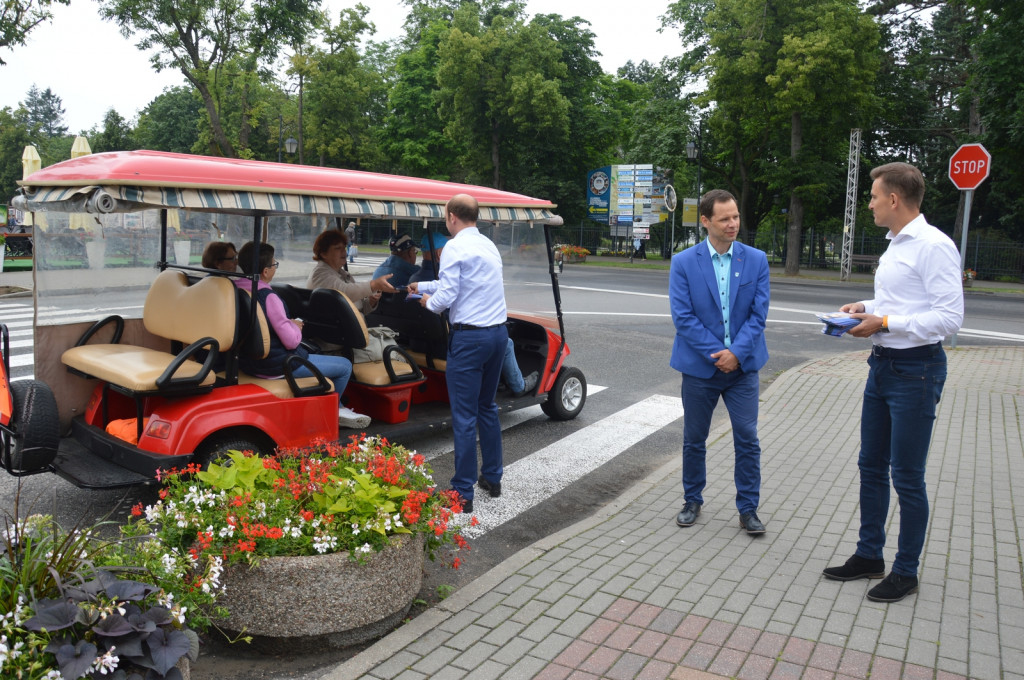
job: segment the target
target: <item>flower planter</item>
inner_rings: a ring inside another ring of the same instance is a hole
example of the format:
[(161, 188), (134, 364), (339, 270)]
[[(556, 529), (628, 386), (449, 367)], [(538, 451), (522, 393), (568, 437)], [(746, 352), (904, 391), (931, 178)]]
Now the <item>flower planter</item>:
[(565, 253), (563, 255), (563, 261), (566, 263), (581, 263), (586, 261), (586, 255), (576, 255)]
[(973, 279), (963, 279), (963, 286), (964, 288), (968, 288), (973, 286)]
[(387, 634), (402, 621), (421, 587), (425, 553), (422, 535), (402, 535), (380, 553), (371, 553), (363, 565), (353, 561), (347, 552), (313, 556), (263, 558), (255, 568), (240, 564), (229, 567), (223, 575), (226, 591), (218, 600), (218, 605), (227, 608), (229, 616), (217, 624), (225, 631), (253, 636), (252, 648), (268, 654), (313, 652), (347, 647)]

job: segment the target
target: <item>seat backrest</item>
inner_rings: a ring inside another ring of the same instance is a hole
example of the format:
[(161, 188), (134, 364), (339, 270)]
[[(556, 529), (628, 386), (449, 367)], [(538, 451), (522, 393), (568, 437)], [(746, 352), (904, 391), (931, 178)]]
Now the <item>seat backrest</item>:
[(192, 285), (183, 271), (166, 270), (158, 275), (151, 285), (144, 304), (143, 321), (146, 328), (152, 334), (188, 345), (202, 338), (211, 337), (218, 341), (221, 352), (230, 349), (235, 339), (236, 327), (236, 298), (235, 287), (228, 278), (212, 276), (203, 278)]
[(338, 290), (326, 288), (311, 290), (304, 314), (304, 334), (309, 338), (322, 340), (343, 347), (357, 349), (365, 348), (368, 341), (367, 325), (363, 315), (349, 298)]
[(415, 351), (423, 352), (434, 358), (445, 358), (447, 350), (447, 329), (445, 320), (439, 315), (426, 309), (416, 302), (407, 300), (405, 294), (384, 295), (376, 311), (366, 317), (366, 324), (374, 326), (381, 325), (389, 327), (399, 332), (400, 341)]

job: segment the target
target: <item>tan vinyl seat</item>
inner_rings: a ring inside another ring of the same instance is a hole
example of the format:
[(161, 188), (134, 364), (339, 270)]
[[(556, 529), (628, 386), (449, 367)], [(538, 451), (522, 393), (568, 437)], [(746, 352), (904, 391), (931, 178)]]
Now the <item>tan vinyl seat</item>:
[[(158, 275), (150, 287), (144, 306), (143, 321), (146, 330), (156, 336), (179, 342), (186, 346), (204, 339), (211, 339), (218, 344), (212, 351), (224, 351), (231, 348), (236, 332), (236, 305), (234, 287), (226, 277), (207, 277), (190, 286), (186, 274), (180, 271), (166, 270)], [(100, 379), (128, 393), (158, 393), (165, 389), (182, 390), (212, 387), (215, 381), (213, 370), (203, 371), (203, 363), (187, 357), (172, 375), (166, 376), (166, 372), (179, 355), (156, 349), (130, 345), (96, 343), (71, 347), (62, 354), (62, 363), (89, 377)]]

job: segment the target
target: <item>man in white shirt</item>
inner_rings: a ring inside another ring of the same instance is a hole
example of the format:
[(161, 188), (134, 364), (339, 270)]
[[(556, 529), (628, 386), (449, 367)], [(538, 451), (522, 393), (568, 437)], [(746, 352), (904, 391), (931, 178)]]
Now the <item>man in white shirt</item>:
[(889, 247), (881, 257), (875, 276), (875, 298), (840, 307), (862, 322), (849, 331), (855, 337), (871, 337), (873, 345), (862, 405), (861, 448), (859, 456), (861, 525), (856, 552), (844, 565), (824, 569), (825, 577), (843, 581), (864, 578), (881, 578), (885, 573), (883, 550), (890, 493), (889, 476), (899, 498), (899, 532), (897, 553), (889, 575), (866, 594), (871, 601), (895, 602), (918, 590), (917, 573), (927, 527), (929, 509), (925, 483), (926, 460), (936, 412), (946, 375), (946, 359), (941, 340), (959, 329), (963, 319), (963, 292), (959, 253), (950, 238), (928, 223), (920, 212), (925, 187), (922, 173), (907, 163), (891, 163), (873, 169), (870, 205), (876, 225), (888, 228)]
[[(409, 282), (410, 292), (423, 294), (421, 305), (438, 314), (447, 309), (452, 330), (447, 357), (446, 378), (452, 413), (455, 455), (455, 471), (450, 485), (462, 498), (463, 512), (472, 512), (475, 480), (491, 497), (500, 497), (503, 470), (501, 429), (495, 397), (508, 341), (506, 322), (507, 316), (502, 277), (502, 260), (495, 245), (476, 228), (479, 211), (477, 200), (466, 194), (459, 194), (450, 199), (445, 208), (448, 232), (453, 236), (442, 250), (438, 281)], [(477, 478), (476, 442), (478, 429), (482, 464)]]

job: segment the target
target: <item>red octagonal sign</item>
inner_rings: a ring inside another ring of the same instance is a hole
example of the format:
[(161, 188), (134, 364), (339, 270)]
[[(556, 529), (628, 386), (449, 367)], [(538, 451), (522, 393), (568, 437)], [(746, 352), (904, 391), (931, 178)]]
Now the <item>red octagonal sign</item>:
[(991, 164), (991, 154), (980, 144), (962, 144), (950, 158), (948, 176), (959, 190), (974, 190), (989, 176)]

